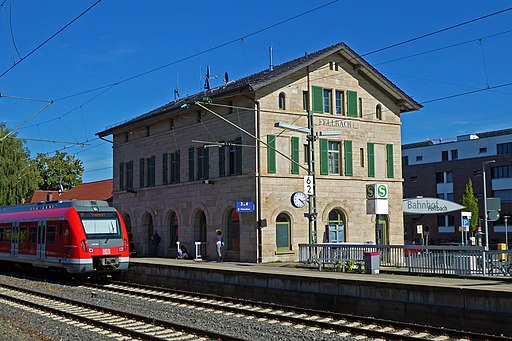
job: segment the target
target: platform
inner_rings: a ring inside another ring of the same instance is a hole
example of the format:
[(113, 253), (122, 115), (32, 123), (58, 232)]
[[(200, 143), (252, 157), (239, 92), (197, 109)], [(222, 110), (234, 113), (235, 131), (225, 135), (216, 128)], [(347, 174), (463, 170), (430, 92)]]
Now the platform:
[(323, 271), (297, 263), (272, 263), (256, 264), (252, 263), (200, 261), (159, 258), (131, 258), (129, 271), (123, 275), (124, 279), (145, 283), (231, 296), (256, 300), (261, 300), (310, 308), (371, 316), (386, 319), (393, 319), (432, 325), (512, 336), (510, 325), (512, 318), (512, 278), (504, 277), (499, 279), (479, 278), (451, 278), (410, 275), (400, 271), (372, 274), (350, 273)]

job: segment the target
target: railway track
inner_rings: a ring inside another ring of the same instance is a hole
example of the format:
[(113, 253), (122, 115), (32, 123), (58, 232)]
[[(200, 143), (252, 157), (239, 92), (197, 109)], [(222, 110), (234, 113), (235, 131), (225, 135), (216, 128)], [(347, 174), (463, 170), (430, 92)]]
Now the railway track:
[(18, 287), (6, 284), (0, 284), (0, 302), (21, 309), (27, 310), (33, 313), (40, 314), (90, 331), (94, 331), (114, 339), (123, 340), (224, 340), (240, 341), (241, 339), (220, 333), (213, 332), (166, 321), (157, 320), (143, 316), (60, 297)]
[(262, 322), (292, 324), (300, 328), (316, 329), (325, 333), (336, 333), (342, 337), (358, 337), (365, 336), (372, 339), (395, 340), (434, 340), (438, 341), (459, 340), (511, 340), (512, 338), (496, 335), (483, 334), (465, 331), (455, 330), (422, 325), (343, 314), (270, 304), (237, 299), (220, 297), (212, 295), (193, 293), (177, 290), (120, 282), (112, 282), (104, 285), (94, 284), (88, 284), (84, 286), (95, 293), (106, 292), (110, 294), (127, 295), (135, 299), (158, 301), (185, 306), (191, 309), (200, 309), (208, 311), (222, 312), (242, 318), (253, 317)]

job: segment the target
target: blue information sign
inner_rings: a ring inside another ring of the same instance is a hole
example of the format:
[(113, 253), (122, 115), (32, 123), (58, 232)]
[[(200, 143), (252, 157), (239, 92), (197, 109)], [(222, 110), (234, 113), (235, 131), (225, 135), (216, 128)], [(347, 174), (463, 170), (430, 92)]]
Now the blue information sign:
[(470, 220), (468, 219), (462, 219), (462, 226), (465, 227), (469, 227), (470, 225)]
[(236, 202), (236, 211), (239, 212), (254, 212), (254, 202)]

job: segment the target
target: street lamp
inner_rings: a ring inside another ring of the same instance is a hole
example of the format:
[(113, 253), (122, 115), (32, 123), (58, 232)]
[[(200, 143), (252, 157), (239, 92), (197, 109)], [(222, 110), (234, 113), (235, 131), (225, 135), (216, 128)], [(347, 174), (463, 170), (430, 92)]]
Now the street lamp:
[(505, 228), (505, 236), (506, 248), (508, 251), (508, 228), (507, 224), (509, 216), (504, 216)]
[(490, 161), (486, 161), (482, 162), (482, 168), (483, 186), (483, 190), (484, 210), (484, 222), (485, 230), (486, 244), (485, 248), (488, 252), (489, 248), (488, 225), (487, 209), (487, 205), (486, 184), (486, 174), (485, 170), (487, 165), (495, 162), (495, 160), (488, 160)]

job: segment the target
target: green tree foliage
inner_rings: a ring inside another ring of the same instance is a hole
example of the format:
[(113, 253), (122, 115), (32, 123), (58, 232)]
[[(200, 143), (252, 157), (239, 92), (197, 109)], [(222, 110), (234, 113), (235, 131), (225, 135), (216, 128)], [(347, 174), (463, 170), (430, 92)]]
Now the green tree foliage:
[(50, 156), (47, 154), (37, 154), (36, 161), (38, 169), (44, 182), (39, 189), (46, 190), (58, 190), (60, 185), (62, 185), (63, 190), (68, 190), (82, 183), (83, 167), (82, 161), (72, 156), (70, 156), (66, 153), (57, 151), (54, 156)]
[(474, 232), (478, 223), (478, 215), (479, 209), (478, 204), (478, 200), (473, 191), (472, 181), (470, 179), (466, 185), (464, 193), (462, 197), (461, 204), (466, 207), (465, 211), (468, 211), (472, 213), (470, 225), (470, 230)]
[[(30, 159), (30, 155), (29, 151), (24, 145), (23, 140), (17, 139), (15, 133), (0, 141), (0, 206), (21, 204), (33, 191), (37, 189), (42, 180), (38, 172), (35, 161)], [(0, 138), (3, 138), (11, 132), (4, 124), (0, 124)]]

